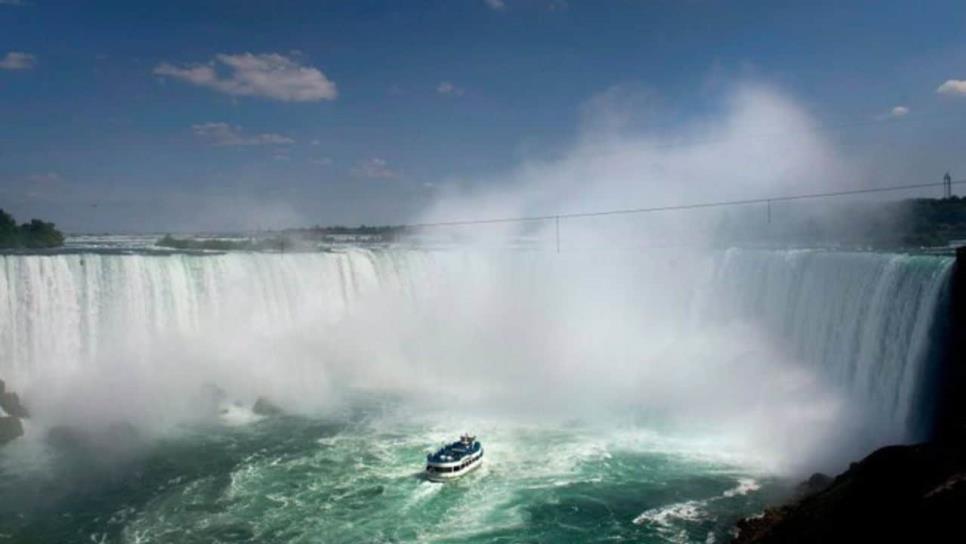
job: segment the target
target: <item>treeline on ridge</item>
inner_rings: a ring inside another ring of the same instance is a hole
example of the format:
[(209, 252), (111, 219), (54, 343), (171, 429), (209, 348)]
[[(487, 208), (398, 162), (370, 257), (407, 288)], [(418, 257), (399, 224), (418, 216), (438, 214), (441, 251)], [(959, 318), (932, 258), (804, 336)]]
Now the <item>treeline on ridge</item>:
[(55, 227), (54, 223), (43, 221), (39, 219), (33, 219), (29, 222), (18, 225), (12, 215), (0, 209), (0, 248), (7, 249), (34, 249), (60, 247), (64, 242), (64, 235)]

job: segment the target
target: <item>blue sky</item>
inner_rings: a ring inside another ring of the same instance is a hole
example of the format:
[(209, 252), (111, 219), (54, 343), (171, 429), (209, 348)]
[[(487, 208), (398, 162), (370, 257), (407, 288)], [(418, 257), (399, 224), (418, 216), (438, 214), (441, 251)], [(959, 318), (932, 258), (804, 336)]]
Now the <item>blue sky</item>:
[(652, 131), (716, 114), (728, 86), (743, 79), (764, 82), (797, 101), (835, 144), (865, 158), (864, 183), (922, 182), (951, 169), (966, 176), (966, 6), (961, 2), (778, 2), (514, 0), (193, 2), (0, 0), (0, 206), (22, 219), (38, 215), (76, 232), (211, 230), (320, 224), (402, 222), (426, 207), (447, 187), (494, 183), (523, 162), (562, 153), (586, 130), (588, 105), (615, 89), (638, 100)]

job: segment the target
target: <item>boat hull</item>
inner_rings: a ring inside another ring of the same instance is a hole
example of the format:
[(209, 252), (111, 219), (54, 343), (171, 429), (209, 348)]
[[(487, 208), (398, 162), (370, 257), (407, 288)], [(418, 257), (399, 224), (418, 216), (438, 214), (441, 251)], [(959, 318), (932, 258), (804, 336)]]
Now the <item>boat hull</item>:
[(441, 464), (430, 464), (425, 471), (425, 476), (428, 480), (436, 482), (444, 482), (453, 480), (463, 476), (475, 470), (482, 464), (483, 460), (482, 451), (480, 453), (463, 466), (459, 463)]

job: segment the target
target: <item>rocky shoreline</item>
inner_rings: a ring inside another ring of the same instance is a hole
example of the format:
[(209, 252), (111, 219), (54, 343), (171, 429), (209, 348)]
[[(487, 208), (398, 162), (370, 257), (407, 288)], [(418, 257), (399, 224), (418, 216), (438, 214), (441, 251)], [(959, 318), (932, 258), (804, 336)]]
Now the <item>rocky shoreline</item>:
[(741, 519), (737, 524), (738, 535), (731, 541), (735, 544), (869, 542), (911, 542), (944, 541), (951, 535), (960, 533), (962, 515), (966, 510), (966, 433), (956, 438), (905, 446), (888, 446), (877, 450), (833, 479), (816, 475), (803, 485), (803, 493), (786, 505), (767, 509), (762, 515)]

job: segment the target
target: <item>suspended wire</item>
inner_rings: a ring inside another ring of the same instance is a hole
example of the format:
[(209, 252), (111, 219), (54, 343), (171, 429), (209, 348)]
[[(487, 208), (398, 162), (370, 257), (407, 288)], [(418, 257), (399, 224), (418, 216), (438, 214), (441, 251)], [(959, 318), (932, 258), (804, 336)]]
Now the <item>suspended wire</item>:
[[(864, 194), (902, 191), (916, 189), (944, 187), (946, 182), (927, 183), (816, 193), (709, 202), (663, 206), (620, 209), (597, 211), (564, 213), (545, 215), (434, 222), (399, 225), (404, 228), (424, 228), (509, 223), (535, 222), (565, 219), (638, 214), (748, 205), (755, 204), (767, 204), (800, 200), (828, 198)], [(966, 179), (950, 181), (950, 185), (966, 184)]]

